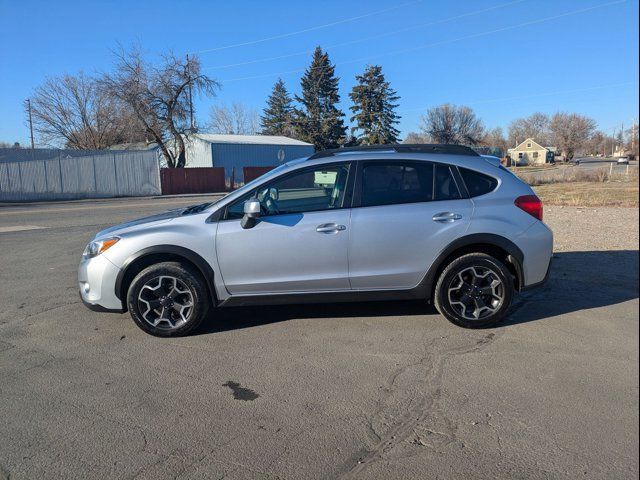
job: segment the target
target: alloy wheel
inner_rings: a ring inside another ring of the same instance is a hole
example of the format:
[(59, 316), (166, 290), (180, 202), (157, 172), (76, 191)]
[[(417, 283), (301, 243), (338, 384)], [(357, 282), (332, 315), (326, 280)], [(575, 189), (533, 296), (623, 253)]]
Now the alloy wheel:
[(157, 276), (146, 282), (139, 291), (138, 300), (138, 305), (142, 318), (150, 325), (157, 328), (174, 329), (187, 323), (193, 311), (194, 303), (194, 297), (189, 287), (181, 279), (171, 276)]
[(505, 295), (505, 287), (498, 274), (488, 267), (472, 266), (462, 270), (451, 280), (448, 290), (448, 299), (451, 306), (461, 317), (467, 320), (481, 320), (494, 314), (503, 306)]

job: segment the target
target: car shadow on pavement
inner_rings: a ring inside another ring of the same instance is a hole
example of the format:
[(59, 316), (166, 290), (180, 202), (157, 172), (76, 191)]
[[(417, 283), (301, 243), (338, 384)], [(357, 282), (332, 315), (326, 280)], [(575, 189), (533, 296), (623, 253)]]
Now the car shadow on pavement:
[[(546, 284), (540, 288), (517, 295), (508, 318), (496, 327), (501, 328), (583, 310), (609, 306), (638, 298), (639, 254), (637, 250), (564, 252), (554, 254), (551, 274)], [(429, 303), (421, 301), (386, 301), (373, 302), (235, 307), (216, 309), (196, 334), (205, 334), (247, 328), (294, 319), (315, 318), (393, 317), (437, 314), (436, 309)]]
[(550, 278), (543, 287), (517, 295), (508, 318), (500, 326), (504, 327), (589, 309), (604, 307), (639, 298), (639, 250), (615, 250), (611, 251), (598, 251), (564, 252), (554, 254)]

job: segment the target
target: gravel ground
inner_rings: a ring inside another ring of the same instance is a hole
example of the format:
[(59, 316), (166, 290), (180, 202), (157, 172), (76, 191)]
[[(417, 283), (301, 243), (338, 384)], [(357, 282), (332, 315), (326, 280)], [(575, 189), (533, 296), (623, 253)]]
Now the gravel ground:
[(559, 206), (545, 206), (544, 216), (545, 221), (552, 229), (554, 233), (554, 252), (572, 251), (603, 250), (637, 250), (639, 243), (639, 208), (601, 207), (592, 207), (588, 208)]

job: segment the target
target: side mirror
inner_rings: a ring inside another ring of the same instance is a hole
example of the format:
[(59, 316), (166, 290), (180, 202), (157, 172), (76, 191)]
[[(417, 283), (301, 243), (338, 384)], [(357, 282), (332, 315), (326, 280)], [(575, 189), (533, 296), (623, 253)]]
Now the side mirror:
[(255, 199), (251, 199), (244, 203), (244, 215), (241, 221), (241, 225), (243, 229), (253, 228), (256, 224), (261, 212), (261, 205), (259, 201)]
[(261, 211), (261, 205), (259, 201), (254, 199), (250, 199), (244, 203), (244, 213), (246, 217), (253, 218), (259, 218)]

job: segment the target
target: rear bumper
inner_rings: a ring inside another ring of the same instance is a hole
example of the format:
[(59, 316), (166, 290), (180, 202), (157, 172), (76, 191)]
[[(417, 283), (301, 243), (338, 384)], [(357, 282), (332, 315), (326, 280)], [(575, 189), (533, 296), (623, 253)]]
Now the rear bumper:
[(521, 283), (521, 290), (527, 290), (543, 284), (547, 280), (550, 269), (550, 264), (553, 252), (553, 233), (543, 222), (535, 221), (527, 230), (517, 237), (515, 241), (522, 251), (523, 255), (523, 260), (522, 264), (523, 272), (523, 280)]
[(550, 259), (548, 264), (546, 273), (544, 277), (541, 281), (527, 285), (521, 288), (520, 291), (523, 292), (534, 290), (543, 286), (547, 281), (550, 275), (552, 262), (552, 259)]
[(115, 296), (115, 284), (117, 276), (120, 270), (103, 255), (98, 256), (90, 259), (82, 259), (78, 268), (78, 284), (80, 296), (85, 306), (93, 310), (102, 311), (122, 312), (123, 308), (122, 301)]

